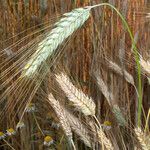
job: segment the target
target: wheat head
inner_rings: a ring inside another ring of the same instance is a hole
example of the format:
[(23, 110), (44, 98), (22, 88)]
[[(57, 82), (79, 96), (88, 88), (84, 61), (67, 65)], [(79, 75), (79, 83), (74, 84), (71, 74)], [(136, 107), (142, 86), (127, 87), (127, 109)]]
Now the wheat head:
[(145, 73), (150, 76), (150, 61), (147, 60), (146, 62), (140, 54), (140, 61), (139, 61), (142, 68)]
[(126, 126), (127, 124), (127, 123), (118, 105), (113, 105), (113, 106), (112, 110), (119, 125), (122, 126)]
[(145, 142), (145, 136), (143, 132), (140, 128), (138, 128), (138, 127), (134, 129), (135, 133), (140, 144), (141, 144), (142, 150), (149, 150), (148, 146)]
[(56, 80), (68, 98), (73, 104), (73, 106), (74, 106), (85, 115), (87, 116), (90, 115), (94, 116), (95, 114), (95, 108), (96, 106), (92, 99), (87, 96), (80, 90), (75, 87), (72, 83), (67, 75), (63, 73), (62, 73), (58, 75), (54, 75), (56, 76)]
[(114, 98), (113, 93), (109, 91), (108, 87), (106, 85), (101, 77), (100, 78), (98, 73), (94, 73), (94, 75), (96, 79), (98, 86), (98, 87), (102, 93), (105, 97), (107, 101), (109, 104), (110, 105), (112, 105)]
[(59, 101), (56, 100), (52, 94), (49, 94), (48, 97), (48, 101), (50, 105), (51, 105), (54, 110), (56, 114), (59, 119), (59, 121), (65, 133), (68, 138), (68, 139), (72, 140), (72, 133), (69, 122), (68, 121), (64, 110), (63, 107), (62, 108), (59, 102)]
[(139, 61), (142, 69), (144, 73), (147, 73), (145, 74), (149, 77), (147, 77), (149, 85), (150, 83), (150, 62), (148, 59), (146, 62), (140, 54), (140, 61)]
[(79, 137), (84, 143), (86, 146), (91, 147), (92, 147), (91, 142), (90, 136), (88, 134), (88, 130), (81, 122), (81, 121), (69, 112), (66, 110), (66, 112), (67, 118), (70, 124), (71, 128)]
[(103, 128), (99, 128), (98, 130), (97, 128), (97, 132), (99, 141), (100, 144), (105, 146), (107, 150), (114, 150), (114, 148), (111, 142), (106, 136), (102, 129)]
[(109, 92), (108, 88), (101, 77), (98, 77), (100, 76), (96, 73), (93, 75), (95, 75), (97, 82), (98, 86), (102, 93), (105, 97), (107, 101), (112, 108), (112, 112), (113, 112), (117, 121), (119, 125), (124, 126), (126, 125), (126, 121), (122, 114), (120, 109), (118, 105), (113, 104), (114, 98), (114, 96), (112, 92)]
[(116, 73), (121, 76), (125, 76), (124, 77), (126, 81), (134, 86), (135, 86), (134, 81), (134, 80), (131, 74), (129, 74), (126, 70), (122, 70), (117, 64), (111, 61), (108, 61), (108, 65), (109, 69), (110, 69)]
[(48, 34), (44, 40), (39, 43), (36, 51), (31, 57), (27, 64), (25, 66), (23, 70), (23, 76), (27, 76), (32, 77), (32, 76), (37, 70), (39, 66), (49, 58), (61, 43), (66, 39), (75, 31), (84, 24), (85, 21), (89, 18), (90, 14), (90, 9), (80, 8), (76, 9), (74, 9), (74, 10), (68, 13), (64, 14), (65, 17), (55, 24), (57, 26), (53, 29), (52, 29), (50, 33), (48, 33)]

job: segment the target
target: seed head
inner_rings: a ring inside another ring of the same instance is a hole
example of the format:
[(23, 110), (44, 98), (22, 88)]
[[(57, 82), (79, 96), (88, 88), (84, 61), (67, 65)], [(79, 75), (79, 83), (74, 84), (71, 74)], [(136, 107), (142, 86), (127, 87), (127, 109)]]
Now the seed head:
[(44, 145), (49, 146), (52, 144), (53, 144), (53, 140), (51, 136), (46, 136), (44, 139)]
[(0, 140), (5, 138), (6, 135), (2, 132), (0, 132)]
[(102, 125), (104, 129), (109, 130), (111, 129), (112, 125), (113, 124), (109, 121), (104, 121), (103, 125)]
[(27, 106), (26, 111), (27, 112), (35, 112), (35, 104), (33, 103), (31, 103)]
[(13, 128), (10, 128), (5, 131), (7, 131), (7, 135), (12, 136), (10, 135), (15, 135), (16, 132), (15, 131)]

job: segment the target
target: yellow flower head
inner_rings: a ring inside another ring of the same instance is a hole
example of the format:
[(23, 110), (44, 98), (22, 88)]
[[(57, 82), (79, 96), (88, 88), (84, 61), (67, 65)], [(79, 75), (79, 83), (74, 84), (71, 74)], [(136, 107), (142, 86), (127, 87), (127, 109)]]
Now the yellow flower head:
[(10, 136), (15, 134), (16, 133), (14, 129), (12, 128), (10, 128), (6, 130), (8, 135)]
[(53, 144), (53, 140), (51, 136), (46, 136), (44, 139), (44, 145), (49, 146), (52, 144)]
[(104, 121), (103, 125), (104, 124), (106, 126), (112, 126), (112, 123), (109, 121)]
[(4, 139), (6, 135), (2, 132), (0, 132), (0, 139)]
[(44, 141), (49, 142), (53, 140), (51, 136), (46, 136), (44, 139)]
[(31, 103), (27, 106), (30, 107), (34, 107), (36, 105), (33, 103)]
[(109, 121), (104, 121), (103, 126), (104, 129), (109, 130), (111, 129), (112, 125), (113, 124)]
[(27, 68), (28, 70), (31, 65), (32, 64), (26, 64), (24, 67), (25, 71)]
[(0, 132), (0, 136), (3, 136), (5, 134), (2, 132)]
[(30, 105), (29, 103), (26, 109), (26, 112), (34, 112), (35, 110), (35, 104), (34, 103), (30, 103)]

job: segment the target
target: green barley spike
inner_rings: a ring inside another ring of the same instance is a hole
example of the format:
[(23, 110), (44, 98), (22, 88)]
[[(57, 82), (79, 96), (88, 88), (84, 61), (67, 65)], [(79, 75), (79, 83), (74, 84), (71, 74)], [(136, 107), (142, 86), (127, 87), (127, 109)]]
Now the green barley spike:
[(60, 19), (60, 21), (55, 24), (56, 26), (55, 28), (51, 30), (51, 31), (44, 40), (39, 43), (36, 51), (31, 57), (23, 69), (23, 74), (21, 75), (31, 77), (37, 70), (40, 65), (48, 59), (62, 42), (66, 39), (75, 31), (84, 24), (85, 21), (89, 18), (90, 14), (90, 9), (80, 8), (77, 9), (74, 9), (74, 10), (68, 13), (64, 14), (64, 18)]

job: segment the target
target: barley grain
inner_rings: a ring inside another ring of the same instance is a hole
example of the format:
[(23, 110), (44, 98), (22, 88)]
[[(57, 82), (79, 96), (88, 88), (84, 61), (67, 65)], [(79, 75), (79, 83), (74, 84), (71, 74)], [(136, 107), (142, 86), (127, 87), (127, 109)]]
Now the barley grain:
[(89, 147), (92, 147), (91, 142), (90, 136), (88, 135), (88, 131), (86, 127), (85, 129), (85, 126), (80, 122), (78, 118), (77, 118), (66, 110), (67, 118), (73, 131), (75, 132), (84, 143), (86, 145)]
[(63, 73), (62, 73), (58, 75), (54, 75), (56, 76), (56, 79), (62, 89), (65, 93), (69, 100), (70, 101), (71, 101), (76, 108), (87, 116), (90, 115), (94, 116), (95, 114), (95, 106), (96, 108), (95, 104), (91, 98), (90, 98), (86, 95), (80, 90), (75, 87), (72, 83), (67, 75)]
[(79, 9), (74, 9), (74, 10), (68, 13), (64, 14), (65, 17), (55, 24), (57, 26), (53, 29), (52, 29), (50, 33), (48, 33), (45, 39), (39, 43), (36, 51), (31, 57), (29, 61), (27, 63), (23, 70), (23, 76), (27, 76), (32, 77), (33, 74), (36, 73), (37, 70), (39, 66), (49, 58), (61, 43), (71, 35), (72, 35), (74, 31), (75, 31), (84, 24), (85, 21), (89, 18), (90, 14), (90, 9), (78, 8)]
[(136, 136), (137, 134), (137, 140), (138, 138), (140, 145), (141, 143), (142, 150), (149, 150), (148, 146), (145, 142), (145, 136), (141, 129), (140, 128), (136, 128), (134, 129)]

